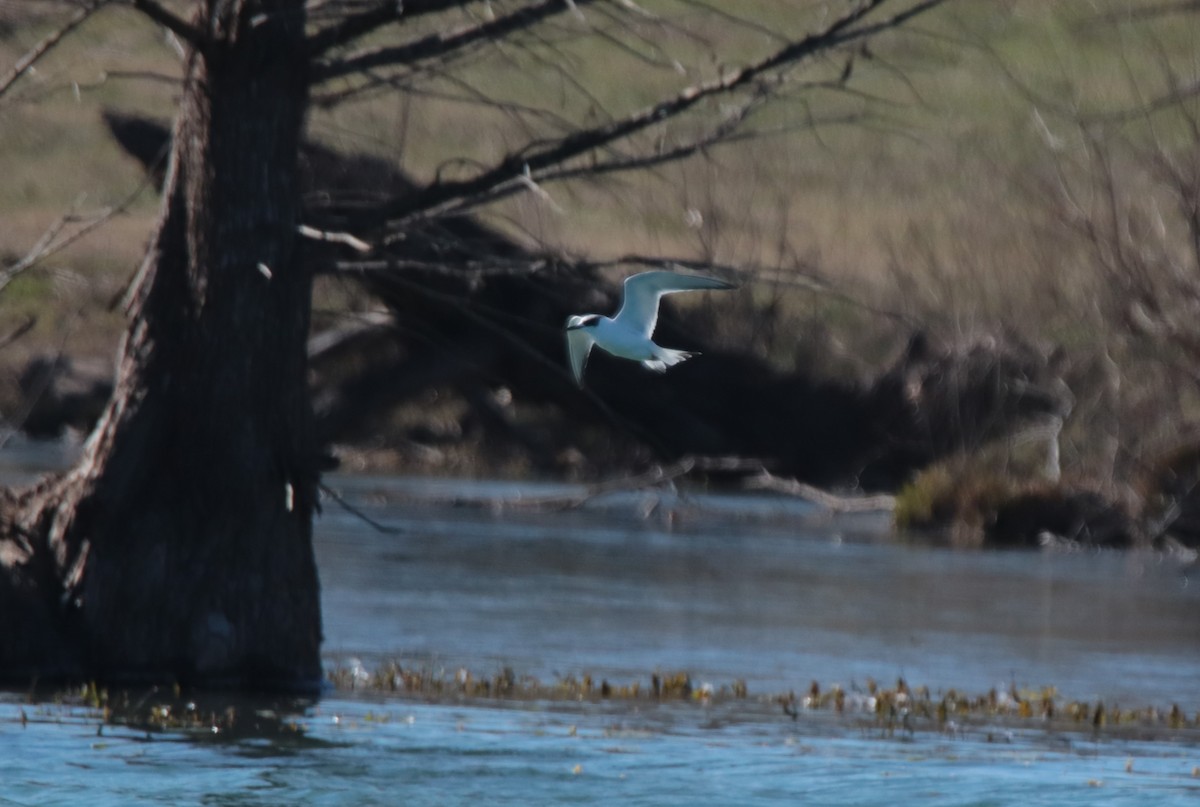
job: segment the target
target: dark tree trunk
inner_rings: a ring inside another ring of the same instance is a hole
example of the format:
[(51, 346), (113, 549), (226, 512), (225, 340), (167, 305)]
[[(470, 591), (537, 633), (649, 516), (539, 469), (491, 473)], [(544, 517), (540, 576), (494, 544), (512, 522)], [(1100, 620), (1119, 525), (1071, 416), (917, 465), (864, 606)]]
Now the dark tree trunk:
[(159, 228), (146, 257), (130, 306), (131, 324), (122, 348), (113, 398), (75, 469), (22, 495), (0, 548), (0, 607), (8, 611), (0, 644), (0, 675), (86, 675), (108, 680), (166, 680), (268, 688), (313, 686), (319, 679), (320, 611), (310, 529), (318, 475), (305, 367), (312, 277), (295, 255), (298, 222), (297, 155), (307, 97), (303, 0), (202, 0), (195, 24), (210, 40), (190, 55)]

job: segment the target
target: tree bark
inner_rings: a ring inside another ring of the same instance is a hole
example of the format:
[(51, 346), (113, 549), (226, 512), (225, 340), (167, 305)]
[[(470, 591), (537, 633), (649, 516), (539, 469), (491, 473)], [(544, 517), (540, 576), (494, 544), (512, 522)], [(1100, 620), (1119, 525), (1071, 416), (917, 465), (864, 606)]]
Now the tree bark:
[(193, 24), (207, 39), (190, 53), (160, 221), (129, 304), (131, 324), (122, 345), (114, 396), (75, 468), (22, 494), (0, 549), (0, 607), (25, 609), (0, 644), (0, 670), (9, 677), (83, 675), (109, 681), (165, 680), (259, 688), (309, 688), (319, 683), (320, 611), (311, 529), (318, 473), (305, 355), (311, 302), (311, 272), (295, 257), (299, 206), (297, 156), (307, 99), (304, 0), (202, 0)]

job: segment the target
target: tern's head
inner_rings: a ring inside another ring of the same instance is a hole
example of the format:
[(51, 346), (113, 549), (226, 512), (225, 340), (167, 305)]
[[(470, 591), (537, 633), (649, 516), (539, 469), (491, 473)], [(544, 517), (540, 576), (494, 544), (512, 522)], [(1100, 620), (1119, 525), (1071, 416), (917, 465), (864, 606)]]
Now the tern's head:
[(566, 326), (567, 331), (591, 327), (598, 323), (600, 316), (596, 314), (589, 314), (585, 315), (573, 315), (568, 318)]

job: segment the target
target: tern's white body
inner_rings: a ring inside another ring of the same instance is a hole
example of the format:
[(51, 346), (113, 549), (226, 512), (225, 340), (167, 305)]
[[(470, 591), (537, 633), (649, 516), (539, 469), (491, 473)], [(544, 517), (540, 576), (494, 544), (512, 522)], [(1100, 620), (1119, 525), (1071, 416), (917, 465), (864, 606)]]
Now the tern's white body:
[(618, 313), (611, 318), (596, 314), (569, 316), (566, 327), (569, 357), (576, 382), (581, 385), (584, 368), (591, 348), (597, 346), (615, 356), (640, 362), (648, 369), (660, 373), (696, 354), (659, 346), (651, 340), (657, 322), (659, 301), (664, 294), (697, 289), (727, 289), (733, 286), (723, 281), (702, 276), (681, 274), (668, 271), (652, 271), (631, 276), (624, 282), (624, 299)]

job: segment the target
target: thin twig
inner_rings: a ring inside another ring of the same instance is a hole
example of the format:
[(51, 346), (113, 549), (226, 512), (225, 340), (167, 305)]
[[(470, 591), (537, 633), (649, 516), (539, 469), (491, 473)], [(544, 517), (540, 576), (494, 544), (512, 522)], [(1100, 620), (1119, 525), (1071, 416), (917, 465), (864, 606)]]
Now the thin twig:
[(403, 528), (387, 525), (369, 516), (345, 500), (340, 494), (324, 483), (319, 483), (320, 490), (327, 495), (347, 512), (356, 517), (380, 533), (392, 535), (400, 535), (406, 532)]
[(945, 0), (925, 0), (878, 22), (868, 23), (864, 19), (887, 0), (870, 0), (847, 12), (821, 31), (789, 44), (758, 61), (712, 80), (692, 85), (675, 96), (621, 118), (587, 129), (578, 130), (552, 142), (532, 144), (507, 154), (491, 167), (469, 179), (431, 184), (420, 192), (396, 200), (379, 211), (379, 215), (402, 226), (408, 219), (436, 215), (446, 207), (506, 185), (519, 184), (526, 170), (535, 181), (542, 172), (679, 116), (708, 99), (753, 87), (756, 82), (768, 80), (777, 71), (835, 47), (868, 38), (885, 30), (899, 26), (911, 19), (940, 5)]
[(742, 469), (748, 463), (751, 470), (763, 468), (759, 461), (737, 458), (685, 456), (673, 462), (655, 465), (641, 472), (619, 476), (585, 485), (580, 489), (568, 492), (531, 495), (520, 493), (510, 496), (468, 497), (458, 494), (441, 497), (421, 496), (422, 501), (457, 506), (482, 504), (513, 509), (576, 509), (601, 496), (617, 492), (647, 489), (672, 482), (695, 470), (709, 470)]
[(148, 174), (130, 194), (116, 205), (104, 210), (85, 223), (80, 229), (60, 239), (59, 236), (67, 224), (78, 223), (81, 219), (73, 212), (67, 213), (51, 225), (26, 256), (11, 267), (0, 269), (0, 290), (4, 289), (16, 276), (40, 263), (47, 258), (63, 250), (91, 233), (116, 216), (125, 212), (152, 181), (152, 177)]
[(53, 252), (53, 244), (67, 224), (77, 219), (73, 206), (72, 211), (63, 215), (57, 220), (51, 224), (25, 256), (14, 264), (0, 271), (0, 292), (4, 289), (12, 280), (25, 271), (34, 266)]
[[(865, 124), (866, 116), (856, 113), (825, 119), (807, 119), (799, 123), (749, 131), (738, 131), (750, 111), (747, 107), (746, 115), (740, 116), (709, 133), (648, 154), (615, 157), (602, 161), (576, 162), (549, 168), (539, 173), (537, 183), (557, 182), (578, 178), (596, 178), (604, 175), (655, 168), (688, 158), (716, 147), (733, 145), (752, 139), (759, 139), (791, 133), (802, 129), (817, 132), (819, 127), (843, 124)], [(439, 208), (438, 215), (455, 215), (502, 200), (518, 193), (524, 188), (537, 187), (528, 173), (524, 173), (514, 182), (500, 184), (486, 191)]]
[(78, 27), (110, 0), (94, 0), (80, 8), (68, 22), (45, 37), (19, 60), (0, 82), (0, 98), (4, 95), (14, 84), (65, 37)]
[(317, 57), (331, 49), (341, 46), (383, 27), (401, 20), (409, 20), (418, 16), (440, 12), (460, 6), (462, 0), (382, 0), (378, 4), (362, 12), (342, 18), (339, 22), (315, 33), (308, 38), (307, 48), (311, 57)]
[(792, 268), (772, 268), (751, 264), (732, 265), (713, 261), (658, 255), (628, 254), (614, 258), (598, 260), (535, 254), (524, 260), (483, 256), (479, 259), (450, 262), (391, 257), (368, 260), (337, 261), (332, 266), (331, 274), (373, 274), (415, 271), (446, 276), (463, 276), (475, 278), (502, 276), (527, 276), (544, 272), (552, 262), (577, 272), (604, 270), (627, 266), (679, 269), (708, 273), (746, 283), (761, 283), (794, 288), (829, 296), (860, 309), (916, 328), (919, 324), (910, 315), (866, 302), (814, 275)]
[(524, 493), (508, 496), (471, 497), (458, 494), (443, 496), (421, 496), (419, 501), (453, 506), (482, 505), (512, 509), (544, 510), (550, 508), (566, 510), (577, 509), (602, 496), (619, 492), (645, 490), (671, 483), (696, 471), (747, 473), (755, 475), (748, 478), (745, 487), (749, 489), (767, 490), (801, 498), (834, 513), (869, 512), (885, 512), (894, 509), (894, 497), (885, 495), (871, 496), (844, 496), (793, 480), (772, 476), (760, 459), (731, 456), (696, 456), (688, 455), (669, 463), (655, 465), (644, 471), (602, 480), (568, 492), (531, 495)]
[(303, 237), (318, 241), (341, 244), (350, 247), (359, 252), (365, 254), (373, 251), (373, 247), (366, 242), (347, 232), (334, 232), (321, 230), (302, 224), (297, 226), (297, 232)]
[(749, 489), (770, 491), (798, 497), (818, 505), (832, 512), (887, 512), (895, 509), (895, 497), (886, 494), (858, 496), (849, 496), (836, 494), (793, 479), (780, 478), (763, 469), (759, 474), (747, 480), (745, 487)]
[(12, 344), (29, 332), (36, 324), (38, 320), (36, 316), (30, 315), (23, 322), (7, 334), (0, 338), (0, 349), (3, 349)]
[[(447, 34), (437, 33), (400, 45), (371, 48), (334, 61), (313, 64), (310, 74), (314, 83), (355, 74), (374, 68), (398, 65), (411, 69), (417, 63), (439, 58), (479, 43), (495, 41), (517, 31), (525, 29), (546, 18), (570, 10), (562, 0), (540, 0), (542, 1), (488, 21)], [(576, 0), (577, 4), (592, 3), (598, 0)]]
[(165, 27), (177, 36), (195, 48), (202, 48), (208, 40), (207, 35), (200, 29), (174, 14), (155, 0), (129, 0), (132, 6), (154, 21)]

